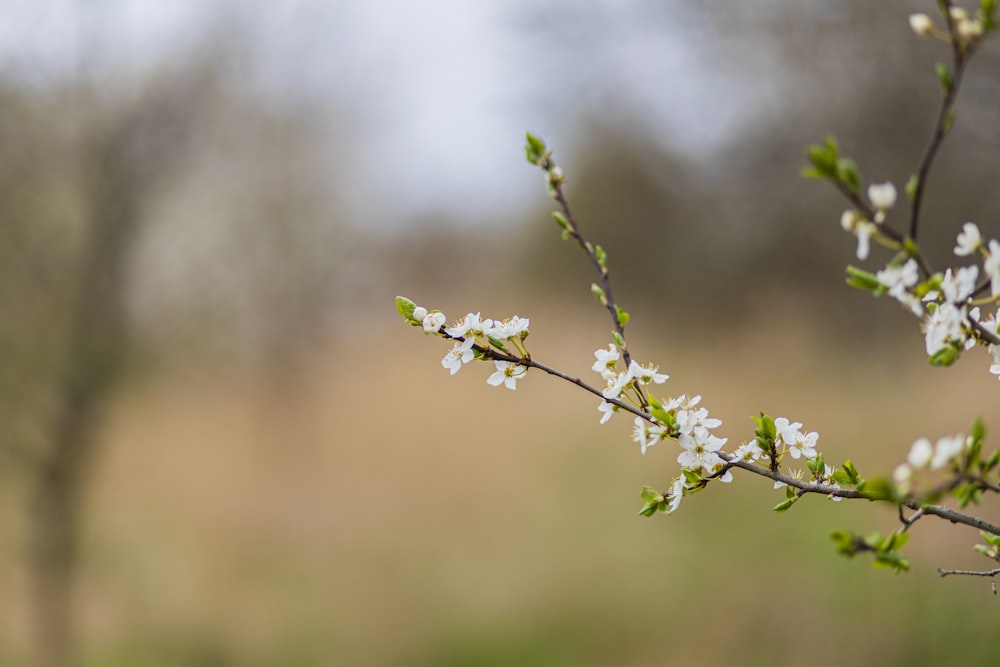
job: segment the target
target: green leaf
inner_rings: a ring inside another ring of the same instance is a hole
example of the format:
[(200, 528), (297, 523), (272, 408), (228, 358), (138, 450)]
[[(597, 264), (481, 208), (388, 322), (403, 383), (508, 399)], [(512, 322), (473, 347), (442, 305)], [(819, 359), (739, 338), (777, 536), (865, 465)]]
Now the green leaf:
[(618, 346), (623, 347), (625, 346), (625, 342), (623, 337), (616, 331), (612, 331), (611, 334), (613, 339)]
[(505, 353), (508, 353), (508, 351), (500, 340), (495, 338), (492, 336), (488, 336), (488, 340), (491, 345), (495, 348)]
[(856, 483), (859, 478), (859, 474), (855, 466), (851, 460), (846, 460), (843, 465), (844, 470), (848, 476), (849, 481), (852, 485)]
[(615, 307), (616, 313), (617, 321), (620, 327), (624, 328), (628, 322), (630, 318), (630, 314), (617, 306)]
[(979, 18), (983, 26), (984, 33), (989, 32), (996, 28), (997, 8), (997, 4), (996, 0), (981, 0), (980, 7), (980, 14)]
[(840, 530), (835, 530), (830, 536), (837, 546), (837, 552), (848, 557), (852, 557), (857, 554), (857, 549), (854, 537), (849, 531)]
[(798, 500), (798, 496), (792, 496), (794, 497), (788, 498), (777, 505), (772, 510), (777, 513), (782, 513), (786, 511)]
[(642, 516), (650, 517), (658, 511), (661, 507), (661, 505), (666, 505), (661, 501), (650, 501), (643, 506), (639, 513)]
[(876, 275), (850, 265), (845, 268), (848, 275), (846, 282), (849, 286), (868, 291), (874, 291), (883, 288)]
[(827, 136), (823, 144), (810, 146), (807, 150), (807, 157), (812, 167), (803, 168), (803, 175), (808, 178), (819, 178), (838, 179), (838, 149), (836, 141), (832, 136)]
[(877, 552), (873, 564), (874, 567), (891, 569), (897, 572), (905, 571), (909, 571), (909, 564), (907, 560), (898, 554), (893, 552)]
[(896, 491), (892, 484), (885, 478), (878, 477), (870, 480), (867, 480), (865, 484), (856, 486), (857, 490), (864, 493), (865, 497), (871, 500), (894, 500), (896, 497)]
[(986, 531), (979, 531), (982, 538), (989, 544), (993, 546), (1000, 546), (1000, 535), (995, 535)]
[(802, 167), (800, 171), (800, 175), (804, 178), (811, 180), (818, 180), (822, 179), (827, 176), (815, 167), (810, 166), (808, 167)]
[(651, 487), (644, 485), (641, 490), (640, 496), (642, 500), (647, 501), (647, 502), (654, 499), (661, 499), (662, 495), (655, 489)]
[(413, 313), (416, 307), (416, 304), (408, 298), (401, 296), (396, 296), (395, 301), (397, 310), (402, 317), (410, 321), (414, 320)]
[(907, 196), (911, 201), (915, 198), (916, 193), (919, 183), (919, 177), (915, 174), (911, 175), (906, 184), (904, 189)]
[(970, 434), (974, 441), (981, 441), (985, 438), (986, 432), (985, 426), (981, 418), (977, 416), (974, 420)]
[(759, 418), (752, 418), (758, 425), (758, 433), (765, 438), (772, 441), (776, 436), (776, 428), (773, 419), (761, 411)]
[(949, 345), (934, 354), (929, 359), (930, 364), (936, 366), (950, 366), (959, 358), (961, 351), (956, 345)]

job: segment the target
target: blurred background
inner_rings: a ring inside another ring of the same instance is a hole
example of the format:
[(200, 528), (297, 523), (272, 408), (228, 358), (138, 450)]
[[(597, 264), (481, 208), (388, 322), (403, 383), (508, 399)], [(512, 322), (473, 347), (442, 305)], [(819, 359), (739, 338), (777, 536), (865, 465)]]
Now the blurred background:
[[(487, 368), (472, 365), (453, 378), (438, 363), (448, 347), (402, 324), (392, 305), (397, 293), (456, 318), (469, 311), (530, 317), (532, 356), (583, 378), (611, 328), (591, 296), (586, 258), (559, 240), (541, 174), (522, 159), (525, 129), (545, 137), (568, 176), (567, 192), (585, 233), (608, 250), (619, 303), (632, 313), (630, 349), (671, 375), (665, 394), (700, 393), (732, 444), (749, 437), (759, 410), (805, 422), (831, 463), (852, 457), (864, 475), (890, 471), (916, 437), (961, 433), (978, 414), (995, 429), (997, 384), (980, 349), (945, 371), (927, 365), (917, 323), (901, 308), (842, 286), (856, 244), (837, 222), (845, 204), (829, 187), (799, 179), (804, 147), (834, 133), (870, 181), (905, 183), (929, 138), (940, 99), (932, 64), (946, 56), (944, 45), (912, 36), (906, 17), (935, 3), (849, 0), (672, 3), (487, 0), (282, 1), (0, 0), (0, 665), (701, 665), (986, 664), (1000, 660), (989, 582), (938, 578), (934, 567), (983, 568), (974, 531), (921, 521), (907, 549), (914, 571), (898, 577), (837, 556), (827, 535), (836, 528), (891, 531), (897, 518), (885, 509), (807, 498), (786, 515), (769, 511), (784, 496), (753, 477), (687, 499), (675, 517), (638, 518), (641, 485), (663, 486), (677, 470), (670, 444), (640, 455), (622, 415), (600, 429), (594, 399), (551, 378), (532, 375), (514, 393), (486, 386)], [(943, 267), (963, 221), (976, 220), (986, 235), (1000, 236), (998, 45), (990, 43), (971, 65), (956, 124), (931, 177), (922, 238), (927, 255)]]

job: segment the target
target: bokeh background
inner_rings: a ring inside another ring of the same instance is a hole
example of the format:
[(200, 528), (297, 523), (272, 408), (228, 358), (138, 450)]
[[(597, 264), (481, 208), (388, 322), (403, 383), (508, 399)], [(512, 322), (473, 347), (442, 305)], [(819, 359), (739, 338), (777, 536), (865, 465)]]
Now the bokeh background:
[[(842, 286), (855, 243), (837, 224), (844, 204), (831, 189), (798, 178), (804, 147), (833, 132), (870, 180), (904, 183), (924, 148), (940, 99), (932, 65), (946, 55), (944, 45), (912, 36), (905, 17), (935, 3), (849, 0), (672, 3), (499, 0), (213, 2), (2, 0), (0, 31), (0, 664), (57, 666), (592, 665), (990, 664), (1000, 659), (995, 599), (986, 580), (937, 577), (936, 566), (982, 568), (973, 530), (920, 522), (907, 549), (914, 571), (899, 577), (837, 556), (827, 535), (835, 528), (891, 531), (897, 518), (885, 509), (807, 498), (783, 516), (769, 511), (784, 495), (748, 476), (688, 499), (677, 516), (637, 517), (641, 485), (663, 485), (675, 472), (675, 451), (662, 444), (641, 457), (622, 415), (600, 429), (594, 399), (549, 377), (531, 375), (514, 393), (486, 386), (487, 369), (473, 365), (451, 378), (438, 363), (447, 346), (401, 324), (392, 302), (397, 293), (456, 318), (469, 311), (530, 317), (532, 356), (584, 378), (610, 327), (589, 293), (589, 265), (557, 235), (541, 174), (523, 161), (523, 131), (544, 136), (569, 176), (567, 191), (585, 232), (608, 249), (619, 302), (632, 313), (631, 349), (672, 375), (663, 392), (700, 394), (734, 444), (751, 435), (756, 412), (790, 416), (817, 431), (828, 462), (853, 458), (864, 475), (890, 471), (915, 438), (962, 432), (977, 414), (995, 429), (998, 386), (980, 349), (947, 370), (928, 366), (917, 324), (901, 308)], [(1000, 235), (998, 48), (989, 43), (970, 68), (955, 127), (931, 178), (922, 239), (928, 256), (942, 266), (964, 220)]]

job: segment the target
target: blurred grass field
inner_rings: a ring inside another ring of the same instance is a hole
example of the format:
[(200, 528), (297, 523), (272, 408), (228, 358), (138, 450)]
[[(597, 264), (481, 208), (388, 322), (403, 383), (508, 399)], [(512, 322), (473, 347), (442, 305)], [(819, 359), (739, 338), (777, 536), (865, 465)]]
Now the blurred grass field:
[[(643, 456), (629, 439), (630, 420), (621, 414), (600, 429), (593, 398), (552, 378), (532, 373), (514, 393), (486, 386), (487, 368), (471, 365), (452, 378), (438, 364), (446, 345), (405, 326), (387, 311), (365, 319), (368, 337), (348, 342), (311, 366), (298, 382), (280, 389), (244, 376), (191, 371), (125, 386), (113, 404), (87, 514), (79, 607), (86, 665), (247, 665), (781, 665), (994, 664), (1000, 657), (994, 634), (997, 601), (985, 579), (939, 579), (933, 567), (986, 567), (972, 551), (975, 531), (928, 521), (918, 522), (907, 550), (914, 570), (898, 576), (837, 556), (827, 535), (835, 528), (892, 530), (896, 517), (884, 508), (809, 497), (783, 516), (769, 511), (783, 496), (762, 480), (744, 475), (688, 499), (674, 517), (639, 518), (639, 487), (661, 485), (675, 473), (675, 444), (662, 442)], [(760, 410), (795, 418), (821, 433), (820, 446), (830, 462), (852, 456), (864, 475), (891, 470), (917, 436), (961, 431), (979, 413), (992, 425), (995, 385), (977, 351), (948, 371), (923, 366), (918, 335), (857, 354), (831, 348), (830, 337), (803, 324), (707, 331), (643, 330), (637, 317), (631, 348), (640, 359), (656, 359), (671, 376), (662, 393), (699, 392), (732, 444), (753, 433), (749, 416)], [(541, 302), (518, 313), (531, 317), (533, 356), (585, 378), (605, 327), (591, 314)], [(21, 665), (29, 645), (22, 603), (27, 595), (16, 507), (4, 502), (3, 664)]]

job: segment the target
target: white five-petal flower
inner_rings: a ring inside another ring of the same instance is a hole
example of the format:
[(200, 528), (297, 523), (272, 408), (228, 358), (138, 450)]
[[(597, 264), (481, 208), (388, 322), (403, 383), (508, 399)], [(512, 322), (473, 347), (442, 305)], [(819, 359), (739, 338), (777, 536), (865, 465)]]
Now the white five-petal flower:
[(527, 372), (527, 368), (521, 365), (512, 363), (505, 361), (495, 360), (496, 371), (487, 379), (488, 384), (495, 386), (502, 384), (507, 388), (512, 390), (516, 390), (516, 381), (524, 377)]
[(456, 374), (461, 368), (464, 363), (467, 363), (474, 358), (474, 352), (472, 348), (474, 341), (472, 338), (468, 338), (461, 342), (456, 342), (442, 360), (442, 366), (450, 371), (451, 376)]
[(982, 239), (980, 231), (977, 225), (973, 222), (965, 222), (962, 230), (957, 237), (957, 244), (954, 249), (954, 253), (959, 256), (968, 256), (974, 253), (982, 243)]

